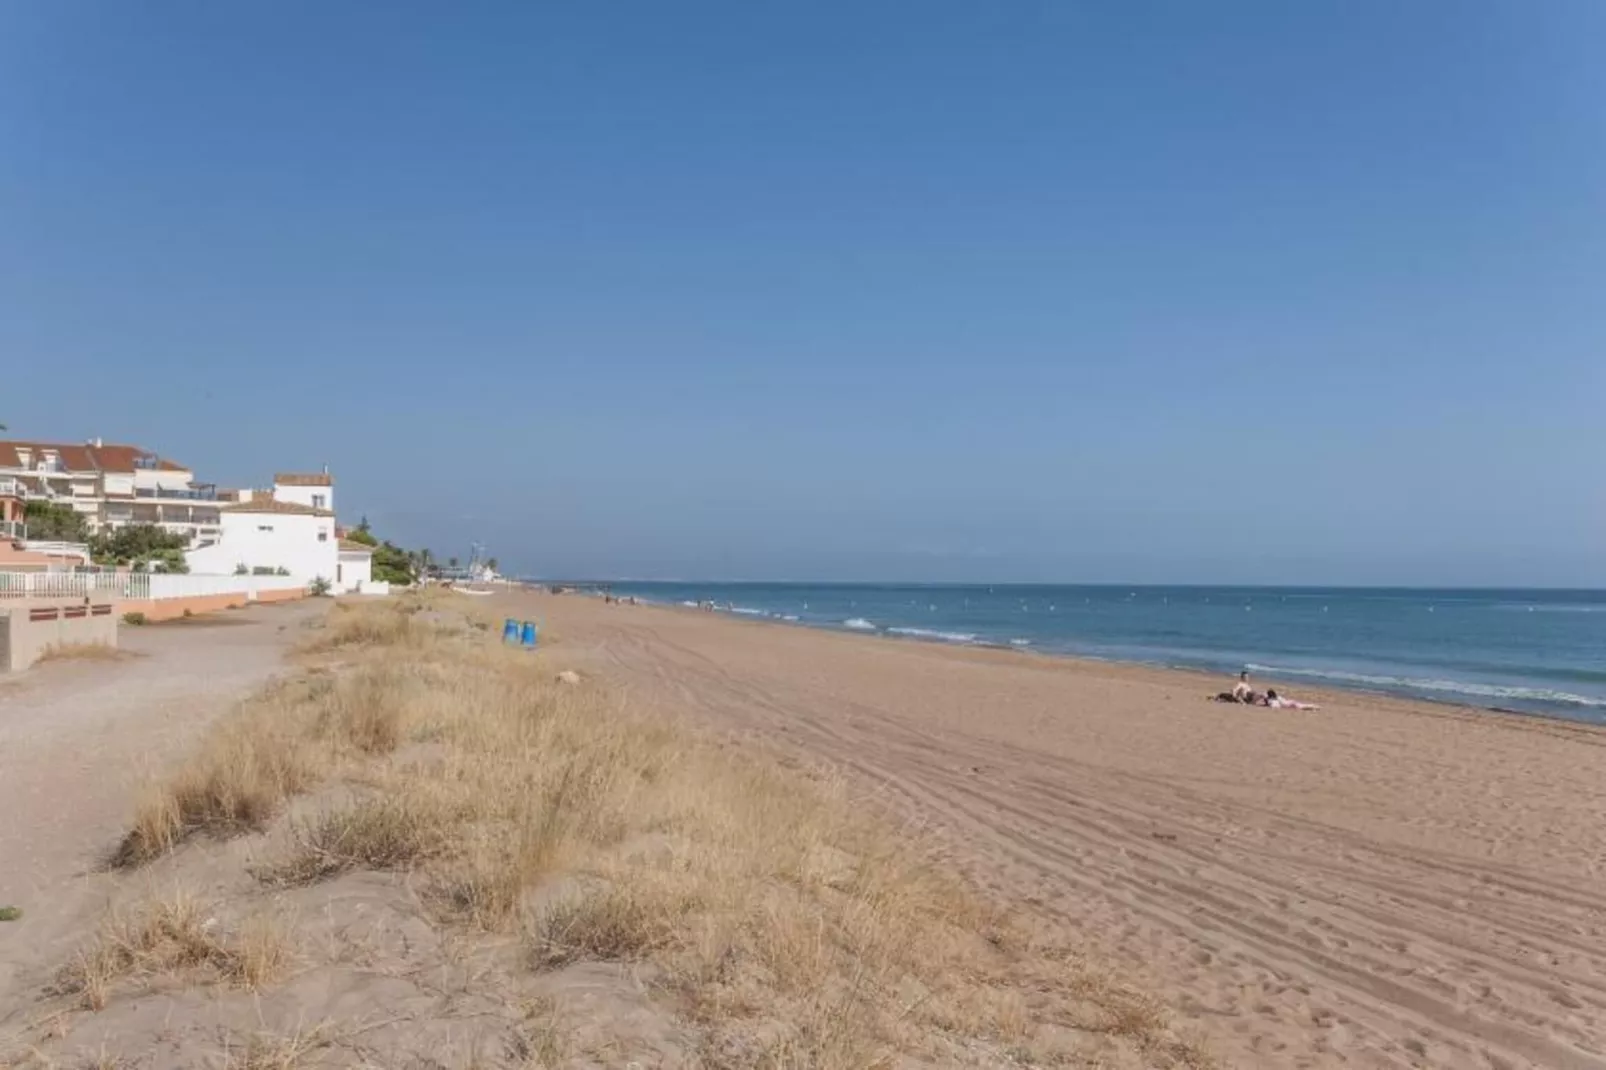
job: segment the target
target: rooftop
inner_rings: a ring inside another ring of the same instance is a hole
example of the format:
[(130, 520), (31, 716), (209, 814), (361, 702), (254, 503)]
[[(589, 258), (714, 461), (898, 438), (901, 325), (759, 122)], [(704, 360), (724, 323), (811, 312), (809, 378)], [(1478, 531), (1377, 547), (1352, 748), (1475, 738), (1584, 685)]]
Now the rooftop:
[(297, 503), (268, 499), (221, 506), (220, 513), (249, 513), (307, 515), (323, 517), (331, 517), (335, 515), (332, 510), (315, 508)]
[(332, 486), (332, 477), (328, 472), (322, 473), (275, 473), (274, 480), (276, 485), (293, 486)]
[[(72, 472), (105, 472), (132, 473), (138, 469), (156, 469), (166, 471), (190, 471), (186, 466), (161, 458), (145, 448), (130, 445), (110, 444), (97, 441), (86, 443), (60, 443), (17, 440), (0, 441), (0, 468), (34, 468), (48, 450), (59, 458), (62, 471)], [(23, 450), (30, 454), (28, 465), (24, 465), (20, 454)]]
[(343, 538), (339, 540), (339, 552), (345, 552), (372, 554), (374, 548), (365, 544), (348, 539)]

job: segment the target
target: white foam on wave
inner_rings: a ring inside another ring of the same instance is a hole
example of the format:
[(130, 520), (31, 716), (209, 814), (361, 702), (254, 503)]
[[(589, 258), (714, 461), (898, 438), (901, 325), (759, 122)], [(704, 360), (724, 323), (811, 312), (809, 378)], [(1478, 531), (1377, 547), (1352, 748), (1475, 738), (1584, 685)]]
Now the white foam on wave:
[(781, 620), (789, 622), (796, 622), (800, 619), (798, 615), (792, 614), (782, 615)]
[(949, 632), (921, 628), (895, 627), (889, 627), (887, 633), (908, 637), (959, 643), (971, 643), (976, 641), (977, 637), (974, 633)]
[(1011, 646), (1024, 647), (1032, 645), (1032, 640), (1021, 638), (1010, 639), (1009, 642)]
[(679, 603), (682, 607), (699, 608), (699, 603), (689, 600), (684, 600)]
[(1494, 685), (1471, 682), (1367, 674), (1335, 670), (1319, 670), (1250, 664), (1246, 667), (1251, 671), (1359, 684), (1385, 688), (1407, 688), (1418, 691), (1473, 696), (1488, 699), (1524, 700), (1590, 708), (1606, 708), (1606, 698), (1596, 698), (1552, 689)]
[(863, 618), (856, 618), (847, 619), (841, 623), (843, 627), (855, 630), (872, 631), (876, 630), (875, 624)]
[(730, 608), (730, 612), (741, 615), (756, 616), (769, 616), (768, 612), (762, 609), (734, 606)]
[(1586, 614), (1606, 611), (1606, 607), (1595, 605), (1559, 604), (1500, 603), (1493, 608), (1500, 610), (1551, 613), (1582, 613)]

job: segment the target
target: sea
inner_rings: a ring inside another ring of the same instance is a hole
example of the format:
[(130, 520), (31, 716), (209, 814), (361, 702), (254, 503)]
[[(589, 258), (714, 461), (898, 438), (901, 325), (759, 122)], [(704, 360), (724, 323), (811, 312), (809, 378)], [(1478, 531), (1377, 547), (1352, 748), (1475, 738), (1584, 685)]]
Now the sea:
[(1222, 674), (1224, 689), (1240, 669), (1297, 697), (1300, 685), (1371, 692), (1606, 724), (1606, 591), (1275, 587), (943, 585), (615, 582), (613, 593), (669, 605), (715, 604), (720, 612), (776, 624), (832, 629), (909, 640), (1195, 669)]

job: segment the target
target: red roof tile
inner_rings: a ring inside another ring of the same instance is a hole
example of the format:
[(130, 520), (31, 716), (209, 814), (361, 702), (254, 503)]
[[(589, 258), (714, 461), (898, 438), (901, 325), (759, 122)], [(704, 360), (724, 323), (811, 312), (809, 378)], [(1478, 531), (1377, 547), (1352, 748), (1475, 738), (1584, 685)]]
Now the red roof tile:
[(276, 473), (274, 479), (276, 485), (295, 486), (332, 486), (332, 476), (327, 473)]
[[(107, 472), (130, 473), (136, 471), (136, 459), (155, 457), (150, 451), (132, 445), (56, 443), (11, 440), (0, 442), (0, 467), (22, 467), (19, 449), (30, 450), (30, 465), (36, 465), (46, 450), (54, 451), (59, 457), (64, 468), (72, 472)], [(164, 471), (191, 471), (187, 467), (169, 460), (157, 459), (157, 466)]]

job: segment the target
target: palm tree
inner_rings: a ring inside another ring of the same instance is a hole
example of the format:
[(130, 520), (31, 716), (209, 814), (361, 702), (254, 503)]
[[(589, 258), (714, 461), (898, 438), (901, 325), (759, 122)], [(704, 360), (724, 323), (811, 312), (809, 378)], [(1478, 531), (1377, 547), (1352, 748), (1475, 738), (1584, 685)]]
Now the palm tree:
[(492, 557), (486, 560), (486, 567), (493, 572), (498, 572), (498, 558)]
[(450, 568), (454, 569), (458, 568), (459, 560), (457, 556), (451, 556), (448, 560), (448, 564)]

